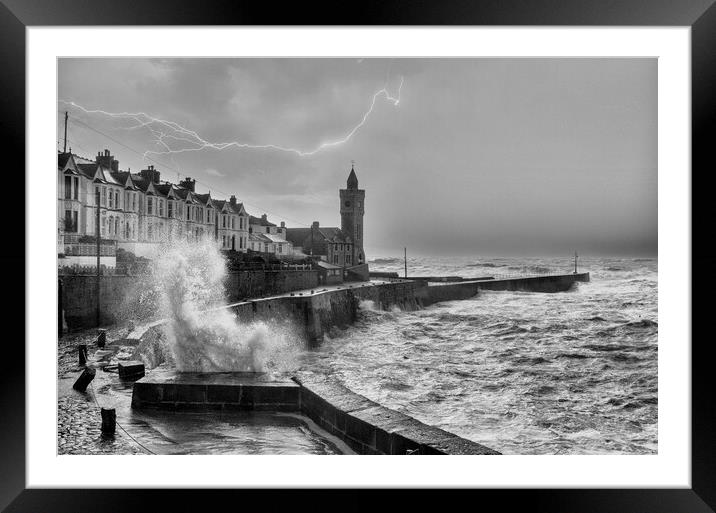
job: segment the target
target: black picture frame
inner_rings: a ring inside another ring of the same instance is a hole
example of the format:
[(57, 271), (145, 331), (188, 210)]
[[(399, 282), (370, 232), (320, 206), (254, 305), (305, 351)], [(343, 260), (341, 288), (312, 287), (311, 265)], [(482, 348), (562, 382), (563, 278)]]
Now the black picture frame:
[[(692, 279), (692, 485), (691, 489), (520, 489), (452, 491), (448, 503), (438, 497), (442, 505), (499, 503), (500, 509), (560, 512), (704, 512), (716, 510), (716, 399), (712, 382), (711, 339), (706, 335), (711, 314), (709, 292), (713, 289), (716, 258), (709, 256), (711, 218), (707, 197), (713, 190), (712, 135), (716, 116), (716, 0), (496, 0), (484, 1), (368, 0), (346, 4), (322, 2), (280, 4), (223, 0), (148, 0), (132, 3), (114, 0), (0, 0), (0, 51), (2, 65), (0, 100), (2, 134), (6, 171), (12, 171), (12, 198), (18, 198), (17, 187), (22, 188), (22, 197), (30, 205), (18, 170), (25, 170), (25, 29), (29, 26), (68, 25), (419, 25), (690, 26), (692, 31), (692, 272), (699, 280)], [(151, 502), (163, 510), (195, 511), (217, 501), (239, 504), (266, 500), (267, 490), (129, 490), (25, 489), (25, 354), (19, 335), (5, 334), (5, 359), (0, 375), (0, 506), (9, 512), (145, 511)], [(13, 302), (5, 312), (9, 319), (20, 319), (24, 286), (16, 269), (27, 269), (24, 251), (25, 229), (17, 223), (5, 235), (15, 242), (0, 255), (1, 267), (6, 270), (6, 293), (12, 292)], [(369, 498), (354, 491), (329, 490), (320, 500), (327, 508), (365, 509), (369, 501), (384, 500), (375, 493)], [(306, 490), (270, 491), (271, 509), (315, 503)], [(425, 490), (413, 490), (399, 498), (405, 504), (427, 504)], [(19, 283), (7, 283), (8, 276)]]

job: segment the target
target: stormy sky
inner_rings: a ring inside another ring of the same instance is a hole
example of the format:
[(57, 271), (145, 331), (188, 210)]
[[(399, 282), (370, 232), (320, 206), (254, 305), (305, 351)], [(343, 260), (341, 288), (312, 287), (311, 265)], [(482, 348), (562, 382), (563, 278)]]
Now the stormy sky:
[[(657, 60), (651, 59), (59, 59), (58, 100), (72, 101), (94, 113), (58, 101), (58, 149), (62, 149), (62, 113), (69, 111), (68, 143), (74, 153), (91, 157), (108, 147), (124, 169), (138, 170), (153, 163), (166, 181), (188, 176), (198, 179), (197, 189), (222, 199), (234, 193), (252, 215), (268, 213), (271, 220), (299, 227), (318, 219), (323, 226), (340, 226), (338, 195), (354, 162), (361, 188), (366, 190), (365, 236), (367, 256), (399, 256), (406, 245), (412, 255), (568, 255), (577, 250), (583, 255), (655, 255), (657, 247)], [(263, 148), (201, 146), (235, 142)], [(106, 113), (144, 113), (163, 122), (140, 116), (111, 116)]]

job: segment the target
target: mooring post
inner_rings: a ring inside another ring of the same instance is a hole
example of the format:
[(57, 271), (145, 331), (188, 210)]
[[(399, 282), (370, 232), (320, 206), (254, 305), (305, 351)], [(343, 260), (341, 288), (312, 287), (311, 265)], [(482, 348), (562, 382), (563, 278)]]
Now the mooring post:
[(84, 366), (86, 365), (87, 355), (87, 345), (85, 344), (80, 344), (78, 348), (79, 364), (80, 366)]
[(116, 419), (116, 412), (114, 408), (101, 408), (101, 416), (102, 422), (101, 427), (101, 431), (103, 435), (112, 435), (115, 433)]
[(97, 346), (100, 348), (104, 348), (106, 344), (106, 329), (98, 329)]
[(86, 367), (82, 373), (73, 385), (73, 389), (81, 392), (85, 392), (87, 387), (94, 378), (96, 373), (95, 369)]

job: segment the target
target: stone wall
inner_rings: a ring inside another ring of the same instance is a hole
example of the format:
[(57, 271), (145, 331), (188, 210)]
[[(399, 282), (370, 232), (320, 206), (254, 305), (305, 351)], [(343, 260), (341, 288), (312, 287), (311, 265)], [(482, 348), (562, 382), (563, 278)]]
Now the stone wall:
[[(112, 275), (102, 275), (100, 283), (100, 311), (102, 324), (112, 324), (119, 321), (135, 318), (143, 312), (140, 308), (142, 292), (146, 290), (146, 284), (138, 276)], [(62, 282), (62, 296), (60, 300), (67, 326), (70, 330), (96, 325), (97, 291), (97, 277), (89, 275), (67, 275), (59, 277)]]
[[(101, 324), (107, 325), (130, 320), (140, 322), (150, 319), (155, 314), (154, 301), (149, 283), (140, 276), (114, 275), (102, 275), (100, 286), (100, 298)], [(294, 271), (290, 269), (279, 271), (245, 271), (228, 273), (226, 284), (227, 302), (234, 302), (250, 297), (276, 295), (301, 289), (309, 289), (318, 285), (318, 272), (311, 270)], [(63, 281), (61, 303), (67, 328), (71, 330), (87, 327), (96, 326), (96, 307), (97, 303), (96, 284), (96, 275), (64, 275), (59, 277)]]
[(318, 272), (313, 270), (283, 270), (279, 271), (240, 271), (228, 273), (226, 284), (227, 299), (231, 302), (239, 301), (248, 298), (276, 295), (296, 290), (313, 288), (318, 286)]

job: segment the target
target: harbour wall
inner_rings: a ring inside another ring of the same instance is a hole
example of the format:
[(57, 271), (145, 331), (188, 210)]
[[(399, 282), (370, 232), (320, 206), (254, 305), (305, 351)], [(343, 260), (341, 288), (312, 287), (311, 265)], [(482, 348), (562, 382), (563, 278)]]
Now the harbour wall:
[[(303, 290), (274, 297), (254, 299), (230, 304), (224, 307), (232, 310), (240, 322), (247, 323), (262, 321), (287, 324), (302, 331), (310, 346), (320, 345), (325, 334), (336, 328), (345, 329), (356, 321), (361, 301), (371, 301), (376, 309), (399, 308), (406, 311), (411, 311), (440, 302), (467, 299), (479, 294), (480, 290), (503, 290), (541, 292), (557, 292), (570, 290), (577, 282), (590, 281), (588, 273), (493, 280), (470, 281), (439, 284), (431, 284), (418, 280), (393, 280), (388, 282), (350, 283), (337, 288)], [(163, 336), (160, 333), (139, 333), (138, 338)], [(152, 324), (151, 330), (161, 331), (163, 320)]]

